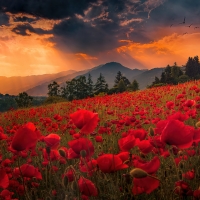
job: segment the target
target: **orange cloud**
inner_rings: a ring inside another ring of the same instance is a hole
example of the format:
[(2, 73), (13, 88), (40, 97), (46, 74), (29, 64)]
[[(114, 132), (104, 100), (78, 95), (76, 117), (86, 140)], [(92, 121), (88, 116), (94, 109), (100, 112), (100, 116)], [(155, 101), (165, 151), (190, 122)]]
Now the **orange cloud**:
[(183, 34), (179, 35), (174, 33), (168, 36), (166, 36), (159, 40), (145, 44), (130, 42), (126, 45), (120, 47), (115, 50), (119, 53), (126, 53), (128, 54), (139, 61), (147, 67), (149, 68), (158, 67), (164, 67), (168, 64), (172, 64), (176, 62), (180, 65), (181, 65), (185, 64), (189, 56), (194, 56), (198, 54), (199, 50), (199, 46), (195, 45), (200, 43), (200, 33)]
[(74, 54), (76, 55), (78, 60), (84, 59), (87, 60), (97, 60), (97, 57), (91, 56), (87, 54), (81, 53), (76, 53), (78, 54)]

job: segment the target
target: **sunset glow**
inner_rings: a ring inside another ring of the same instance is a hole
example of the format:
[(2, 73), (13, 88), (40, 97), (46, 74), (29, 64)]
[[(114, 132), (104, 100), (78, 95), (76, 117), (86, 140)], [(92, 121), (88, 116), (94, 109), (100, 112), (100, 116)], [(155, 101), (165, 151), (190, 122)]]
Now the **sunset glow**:
[[(98, 0), (88, 0), (85, 4), (64, 13), (62, 15), (58, 13), (61, 8), (55, 2), (55, 13), (49, 14), (49, 7), (36, 11), (31, 12), (27, 7), (23, 13), (18, 6), (16, 11), (7, 4), (2, 2), (0, 6), (1, 10), (0, 15), (0, 60), (1, 76), (23, 76), (50, 73), (55, 73), (72, 69), (75, 70), (82, 70), (91, 68), (112, 61), (119, 62), (123, 65), (130, 68), (149, 69), (159, 67), (164, 67), (175, 62), (180, 66), (185, 65), (189, 56), (198, 56), (200, 44), (200, 25), (197, 17), (200, 13), (200, 4), (197, 0), (189, 4), (187, 0), (181, 1), (180, 0), (175, 3), (171, 0), (155, 1), (157, 0), (135, 1), (127, 0), (123, 3), (114, 5), (108, 1), (103, 2)], [(36, 9), (38, 5), (31, 0), (30, 3), (34, 3)], [(20, 0), (17, 5), (24, 4)], [(185, 16), (182, 15), (184, 10)], [(187, 19), (183, 22), (184, 17)]]

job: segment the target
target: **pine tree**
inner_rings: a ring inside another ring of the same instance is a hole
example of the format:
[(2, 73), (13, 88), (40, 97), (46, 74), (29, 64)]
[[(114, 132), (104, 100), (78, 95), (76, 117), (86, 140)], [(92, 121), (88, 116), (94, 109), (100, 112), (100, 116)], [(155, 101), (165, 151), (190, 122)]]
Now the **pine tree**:
[(97, 96), (99, 93), (107, 93), (108, 91), (108, 84), (107, 84), (105, 79), (103, 75), (100, 73), (100, 75), (98, 79), (97, 80), (96, 84), (94, 86), (94, 92)]
[(134, 91), (140, 90), (139, 89), (139, 83), (134, 79), (130, 86), (129, 85), (129, 90)]
[(196, 73), (194, 69), (194, 64), (195, 66), (194, 61), (192, 57), (189, 57), (187, 62), (186, 65), (186, 70), (185, 74), (189, 76), (190, 78), (194, 78), (196, 76), (195, 72)]
[(114, 87), (116, 87), (122, 78), (123, 76), (121, 72), (122, 71), (118, 71), (114, 81), (115, 85), (114, 83)]
[(126, 86), (123, 80), (124, 79), (121, 79), (118, 84), (117, 89), (118, 87), (118, 92), (122, 93), (122, 92), (126, 91)]
[(91, 98), (93, 95), (93, 86), (94, 88), (93, 84), (92, 77), (90, 73), (89, 73), (87, 81), (88, 90), (88, 94)]

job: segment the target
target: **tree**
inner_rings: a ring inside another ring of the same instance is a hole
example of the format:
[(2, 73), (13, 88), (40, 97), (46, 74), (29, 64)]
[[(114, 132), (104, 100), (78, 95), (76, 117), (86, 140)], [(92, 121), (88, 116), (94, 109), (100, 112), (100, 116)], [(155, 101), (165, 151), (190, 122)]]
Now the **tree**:
[(185, 74), (187, 75), (192, 79), (197, 79), (195, 78), (199, 77), (200, 73), (200, 66), (199, 57), (197, 56), (193, 57), (195, 58), (189, 57), (185, 67), (186, 67), (186, 71)]
[(114, 81), (115, 82), (114, 87), (117, 87), (121, 79), (122, 79), (126, 87), (129, 85), (130, 85), (130, 81), (124, 76), (122, 74), (120, 71), (118, 71)]
[(93, 86), (94, 88), (93, 84), (92, 77), (90, 73), (89, 73), (87, 81), (88, 91), (88, 96), (92, 97), (93, 95)]
[(126, 91), (126, 86), (123, 80), (124, 79), (121, 79), (118, 84), (117, 89), (118, 87), (118, 92), (122, 93), (122, 92)]
[(153, 84), (159, 84), (160, 82), (159, 78), (156, 76), (155, 77), (155, 82), (154, 80)]
[(116, 87), (122, 78), (123, 76), (121, 72), (122, 71), (118, 71), (114, 81), (115, 85), (114, 83), (114, 87)]
[(82, 99), (86, 98), (94, 93), (91, 94), (91, 88), (88, 87), (91, 86), (91, 81), (90, 79), (89, 82), (90, 85), (88, 85), (88, 83), (85, 76), (80, 76), (80, 77), (72, 79), (71, 81), (66, 81), (66, 86), (61, 88), (61, 95), (64, 99), (65, 98), (70, 101), (76, 99)]
[(51, 96), (59, 96), (60, 91), (59, 88), (60, 87), (56, 81), (52, 81), (54, 82), (48, 85), (48, 95)]
[(88, 91), (88, 87), (87, 83), (86, 78), (85, 76), (81, 76), (77, 79), (76, 79), (74, 87), (75, 91), (75, 99), (83, 99), (89, 96)]
[(96, 95), (100, 93), (107, 93), (108, 91), (108, 84), (107, 84), (105, 79), (103, 75), (100, 73), (100, 75), (98, 79), (97, 80), (96, 84), (94, 86), (94, 92)]
[(185, 75), (181, 75), (180, 77), (179, 75), (178, 81), (179, 83), (183, 83), (189, 81), (190, 77), (189, 79), (189, 76)]
[(18, 107), (21, 108), (26, 107), (30, 107), (32, 105), (33, 97), (29, 96), (26, 92), (21, 92), (23, 93), (19, 93), (19, 94), (15, 99), (16, 102)]
[(130, 84), (129, 89), (131, 91), (135, 91), (139, 90), (139, 83), (134, 79), (132, 83)]

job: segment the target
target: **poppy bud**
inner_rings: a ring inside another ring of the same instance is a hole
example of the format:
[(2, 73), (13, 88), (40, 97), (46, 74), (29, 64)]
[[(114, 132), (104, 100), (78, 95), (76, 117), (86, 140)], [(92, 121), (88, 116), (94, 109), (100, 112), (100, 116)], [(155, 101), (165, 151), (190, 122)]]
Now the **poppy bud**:
[(143, 178), (148, 176), (147, 172), (146, 172), (143, 170), (139, 168), (135, 168), (130, 171), (130, 175), (134, 177), (135, 178)]
[(149, 130), (149, 134), (150, 136), (154, 136), (154, 131), (152, 127), (150, 127)]
[(87, 156), (87, 152), (85, 150), (81, 150), (80, 153), (81, 157), (85, 158)]
[(200, 121), (199, 121), (194, 125), (198, 128), (200, 127)]
[(64, 157), (65, 159), (66, 155), (66, 154), (64, 150), (62, 149), (57, 150), (59, 151), (60, 156)]
[(178, 155), (180, 156), (183, 156), (183, 151), (178, 151)]

